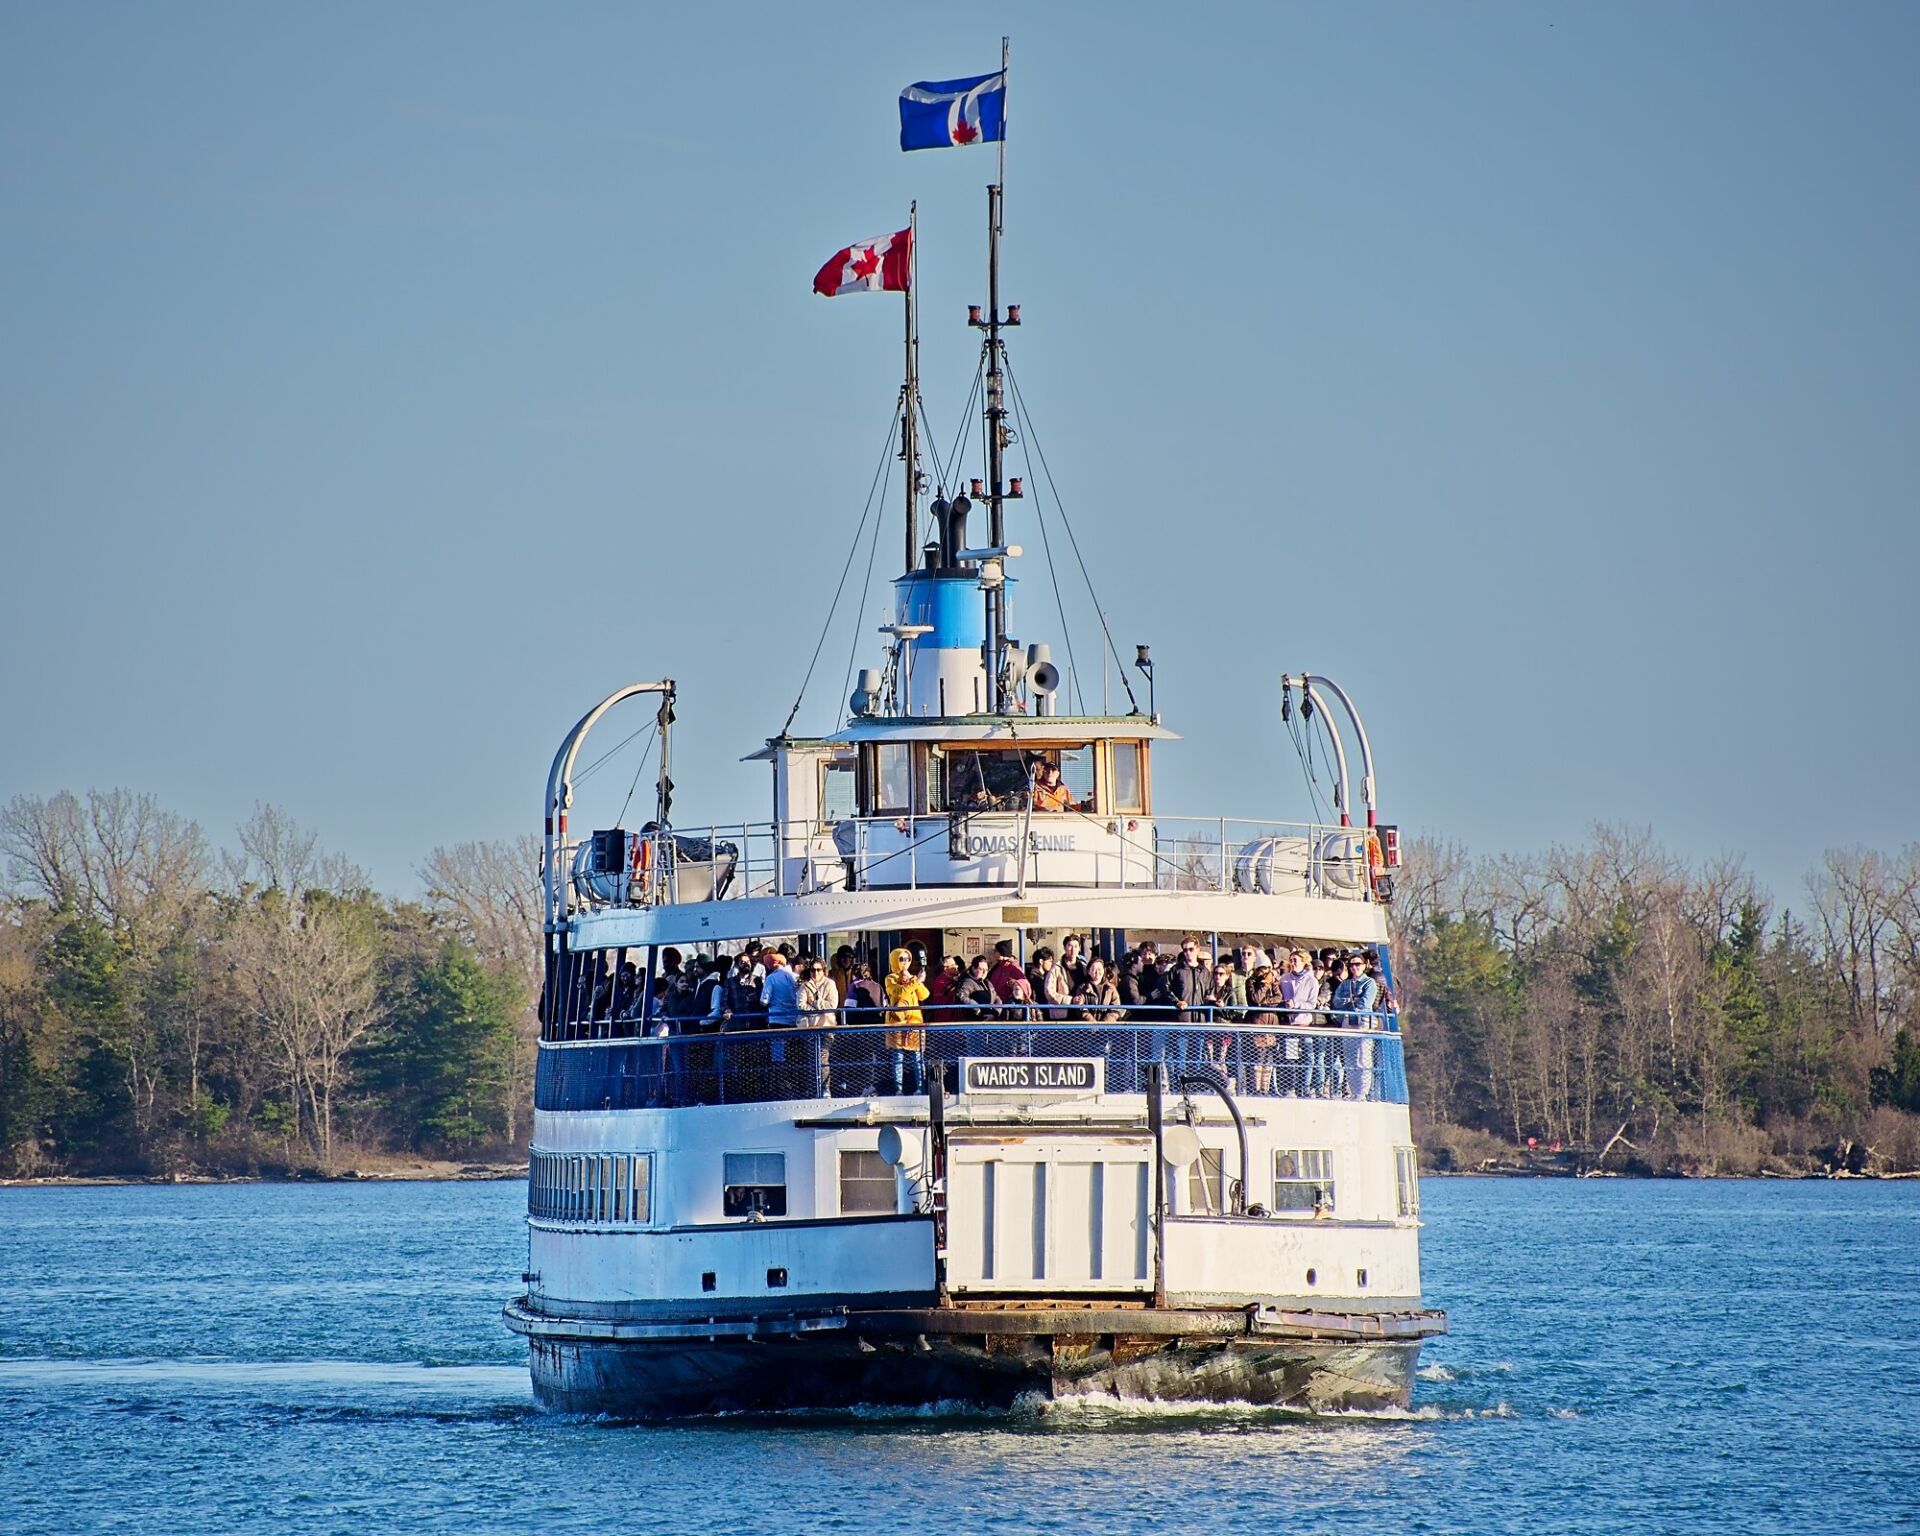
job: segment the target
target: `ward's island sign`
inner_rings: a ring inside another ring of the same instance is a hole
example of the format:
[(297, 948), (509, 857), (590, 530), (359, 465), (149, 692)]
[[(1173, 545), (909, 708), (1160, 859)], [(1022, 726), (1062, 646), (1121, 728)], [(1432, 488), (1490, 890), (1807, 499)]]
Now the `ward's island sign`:
[(962, 1060), (961, 1091), (966, 1094), (1001, 1094), (1034, 1097), (1091, 1097), (1101, 1094), (1104, 1084), (1104, 1061), (1097, 1059), (997, 1058), (966, 1058)]

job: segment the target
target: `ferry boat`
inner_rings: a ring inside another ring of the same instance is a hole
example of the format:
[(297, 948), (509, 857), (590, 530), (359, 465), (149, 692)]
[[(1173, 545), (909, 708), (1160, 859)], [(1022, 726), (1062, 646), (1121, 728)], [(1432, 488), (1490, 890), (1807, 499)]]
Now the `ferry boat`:
[[(1015, 642), (1007, 518), (1024, 491), (1007, 473), (1006, 329), (1021, 319), (999, 299), (1000, 183), (988, 188), (988, 303), (969, 313), (982, 345), (983, 473), (959, 489), (921, 473), (914, 294), (906, 294), (907, 377), (897, 406), (907, 544), (878, 666), (861, 674), (840, 729), (818, 737), (778, 733), (752, 754), (771, 774), (771, 818), (692, 825), (672, 821), (673, 681), (636, 682), (595, 703), (562, 740), (546, 784), (544, 833), (545, 971), (528, 1203), (529, 1265), (504, 1321), (529, 1341), (535, 1398), (549, 1409), (637, 1418), (945, 1401), (992, 1405), (1086, 1395), (1282, 1405), (1313, 1411), (1406, 1406), (1421, 1343), (1447, 1326), (1420, 1298), (1418, 1182), (1398, 1014), (1388, 1008), (1252, 1007), (1228, 986), (1219, 1001), (1031, 1002), (1012, 978), (1068, 940), (1111, 966), (1150, 941), (1170, 960), (1225, 958), (1237, 969), (1298, 950), (1366, 953), (1391, 983), (1388, 918), (1398, 833), (1378, 820), (1371, 745), (1348, 693), (1319, 674), (1276, 678), (1281, 713), (1325, 737), (1336, 773), (1333, 817), (1298, 822), (1165, 814), (1154, 795), (1155, 760), (1179, 741), (1157, 713), (1147, 647), (1135, 658), (1149, 695), (1123, 712), (1077, 713), (1047, 647)], [(570, 825), (583, 746), (605, 715), (633, 700), (652, 705), (660, 757), (653, 815), (638, 829)], [(936, 977), (989, 963), (991, 999), (927, 996)], [(840, 970), (828, 994), (776, 978), (791, 957)], [(688, 973), (730, 956), (735, 974), (696, 991)], [(1358, 745), (1364, 824), (1354, 824), (1347, 745)], [(849, 954), (894, 982), (849, 988)]]

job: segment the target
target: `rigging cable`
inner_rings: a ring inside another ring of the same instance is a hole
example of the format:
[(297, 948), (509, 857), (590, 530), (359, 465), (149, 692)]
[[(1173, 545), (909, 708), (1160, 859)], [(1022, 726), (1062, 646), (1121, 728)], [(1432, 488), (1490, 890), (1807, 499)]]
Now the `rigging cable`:
[[(942, 467), (938, 450), (938, 439), (928, 418), (923, 400), (921, 404), (921, 418), (932, 454), (939, 494), (944, 496), (946, 486), (954, 485), (958, 494), (957, 472), (967, 425), (980, 391), (984, 366), (984, 358), (978, 367), (960, 416), (960, 424), (947, 463)], [(930, 530), (936, 540), (944, 540), (944, 530), (935, 526)]]
[(615, 755), (648, 730), (657, 727), (657, 715), (654, 719), (637, 727), (627, 736), (596, 758), (590, 766), (573, 776), (572, 782), (577, 785), (583, 782)]
[[(917, 404), (923, 439), (930, 447), (930, 457), (932, 465), (935, 498), (946, 499), (947, 476), (940, 463), (937, 445), (938, 441), (922, 398)], [(933, 542), (944, 542), (945, 531), (929, 508), (926, 520), (928, 531), (922, 535), (922, 543), (928, 542), (928, 532)]]
[[(864, 608), (871, 586), (871, 580), (880, 529), (884, 519), (875, 517), (860, 602), (854, 613), (853, 632), (846, 671), (841, 692), (842, 710), (848, 707), (845, 702), (850, 696), (850, 685), (861, 637), (859, 611)], [(883, 451), (882, 462), (883, 472), (890, 461), (889, 456)], [(887, 448), (891, 449), (892, 437), (890, 432)]]
[(799, 691), (779, 734), (784, 738), (797, 715), (812, 677), (836, 612), (868, 517), (872, 514), (876, 497), (887, 462), (887, 456), (892, 447), (898, 416), (890, 417), (888, 432), (881, 451), (881, 457), (863, 514), (850, 547), (833, 600)]
[[(1313, 737), (1310, 724), (1297, 717), (1288, 721), (1288, 731), (1300, 760), (1310, 799), (1316, 813), (1324, 819), (1328, 815), (1321, 796), (1318, 777), (1313, 768)], [(1306, 732), (1304, 744), (1301, 735), (1303, 724)]]
[[(1086, 711), (1072, 639), (1072, 630), (1064, 611), (1064, 603), (1058, 580), (1057, 567), (1051, 555), (1050, 540), (1036, 485), (1035, 512), (1043, 543), (1043, 551), (1047, 562), (1062, 634), (1067, 652), (1074, 697), (1078, 711), (1084, 715)], [(1023, 404), (1016, 390), (1014, 397), (1016, 419), (1021, 429), (1020, 443), (1028, 471), (1028, 478), (1032, 479), (1031, 429)]]
[(942, 473), (947, 482), (958, 485), (957, 473), (967, 425), (973, 414), (974, 402), (980, 395), (985, 363), (984, 352), (960, 417), (960, 424), (947, 463)]
[[(1139, 707), (1124, 665), (1114, 644), (1104, 610), (1100, 603), (1071, 524), (1058, 493), (1042, 446), (1031, 429), (1029, 420), (1028, 429), (1034, 453), (1038, 457), (1051, 494), (1054, 500), (1094, 606), (1109, 652), (1112, 656), (1133, 712), (1139, 714)], [(1023, 419), (1028, 418), (1017, 380), (1009, 367), (1007, 372), (1010, 389)]]
[[(620, 813), (615, 819), (615, 826), (624, 826), (626, 812), (630, 805), (640, 779), (655, 743), (650, 737), (643, 750)], [(657, 729), (658, 719), (657, 715), (653, 726)]]

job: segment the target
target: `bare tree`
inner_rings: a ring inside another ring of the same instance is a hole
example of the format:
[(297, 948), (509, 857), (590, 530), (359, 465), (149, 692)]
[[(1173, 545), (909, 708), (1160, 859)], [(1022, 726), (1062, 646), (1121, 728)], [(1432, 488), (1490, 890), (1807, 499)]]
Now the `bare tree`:
[(115, 789), (89, 791), (84, 804), (66, 791), (50, 798), (17, 795), (0, 812), (0, 849), (8, 855), (13, 874), (56, 910), (72, 910), (100, 921), (125, 936), (169, 919), (204, 891), (208, 851), (198, 825), (162, 809), (153, 795)]
[(541, 839), (529, 833), (519, 838), (482, 842), (462, 842), (434, 849), (419, 871), (430, 904), (485, 960), (509, 966), (533, 980), (538, 978), (543, 911), (540, 871)]
[(462, 842), (433, 849), (419, 872), (431, 906), (475, 951), (495, 974), (514, 979), (520, 995), (505, 1104), (507, 1138), (517, 1140), (519, 1108), (530, 1101), (538, 1048), (539, 1024), (536, 1003), (541, 985), (543, 904), (540, 871), (542, 848), (539, 836), (531, 834), (512, 839)]
[(251, 1012), (278, 1055), (281, 1076), (293, 1102), (296, 1117), (304, 1120), (324, 1167), (333, 1166), (333, 1109), (346, 1077), (345, 1057), (381, 1020), (374, 955), (342, 913), (328, 906), (304, 901), (292, 922), (284, 921), (271, 905), (255, 905), (235, 926), (230, 939), (235, 974)]
[(1884, 1038), (1893, 1032), (1887, 1026), (1895, 1009), (1890, 985), (1899, 936), (1896, 914), (1903, 903), (1902, 870), (1878, 850), (1859, 848), (1827, 851), (1820, 870), (1809, 879), (1824, 952), (1846, 987), (1855, 1027)]
[(316, 889), (346, 898), (369, 888), (367, 873), (342, 855), (321, 852), (318, 834), (302, 826), (279, 807), (257, 802), (253, 812), (237, 831), (241, 851), (223, 853), (222, 862), (234, 893), (271, 892), (294, 902)]
[(1465, 848), (1458, 843), (1420, 838), (1410, 840), (1396, 884), (1394, 907), (1399, 919), (1397, 934), (1411, 939), (1430, 932), (1436, 918), (1463, 910), (1469, 862)]

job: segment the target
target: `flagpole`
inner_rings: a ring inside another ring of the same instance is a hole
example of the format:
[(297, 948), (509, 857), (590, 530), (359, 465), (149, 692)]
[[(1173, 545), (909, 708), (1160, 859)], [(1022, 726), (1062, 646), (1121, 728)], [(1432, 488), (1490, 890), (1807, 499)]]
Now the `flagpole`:
[(998, 181), (1001, 188), (1002, 214), (1004, 210), (1004, 194), (1007, 129), (1007, 111), (1010, 94), (1010, 38), (1003, 34), (1002, 45), (1002, 85), (1001, 132), (998, 144)]
[(902, 457), (905, 461), (905, 572), (911, 573), (918, 565), (917, 470), (917, 407), (918, 399), (917, 320), (917, 203), (916, 199), (910, 206), (908, 264), (908, 280), (904, 295), (906, 376), (903, 391), (903, 411), (904, 415)]

